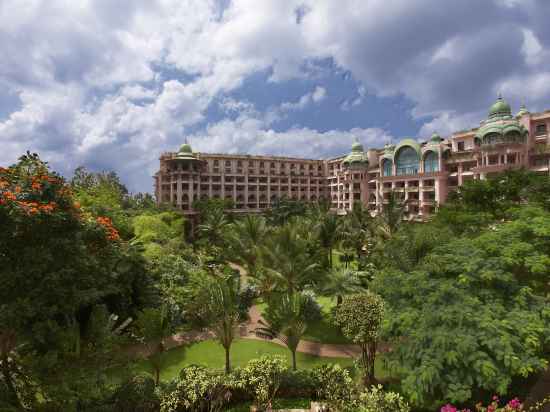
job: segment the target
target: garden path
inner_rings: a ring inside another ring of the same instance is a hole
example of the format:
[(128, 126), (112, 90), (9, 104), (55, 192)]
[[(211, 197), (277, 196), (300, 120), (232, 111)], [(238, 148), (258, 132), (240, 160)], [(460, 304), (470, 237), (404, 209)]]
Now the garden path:
[[(358, 345), (350, 344), (326, 344), (317, 342), (301, 340), (297, 348), (297, 352), (323, 357), (354, 357), (361, 353)], [(253, 305), (249, 310), (249, 322), (241, 327), (239, 331), (241, 338), (250, 339), (254, 339), (265, 340), (256, 336), (255, 329), (260, 325), (261, 313), (257, 305)], [(245, 281), (248, 272), (241, 266), (231, 262), (230, 266), (237, 270)], [(284, 343), (276, 339), (271, 341), (285, 347)]]

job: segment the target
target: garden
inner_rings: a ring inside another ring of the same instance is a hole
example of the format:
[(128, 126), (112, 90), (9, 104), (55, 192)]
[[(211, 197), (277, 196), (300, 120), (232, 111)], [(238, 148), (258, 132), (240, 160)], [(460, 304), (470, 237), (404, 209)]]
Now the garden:
[(187, 218), (169, 205), (157, 205), (149, 194), (130, 194), (115, 173), (77, 169), (69, 181), (50, 169), (36, 154), (27, 153), (18, 163), (0, 170), (0, 340), (0, 411), (192, 411), (310, 409), (312, 403), (325, 410), (374, 412), (415, 411), (544, 411), (550, 409), (550, 371), (550, 178), (521, 170), (508, 172), (497, 178), (470, 182), (459, 189), (428, 223), (413, 223), (404, 219), (407, 203), (392, 192), (383, 211), (374, 218), (359, 202), (345, 217), (332, 213), (326, 204), (282, 200), (263, 215), (234, 216), (229, 203), (221, 199), (196, 201), (197, 218)]

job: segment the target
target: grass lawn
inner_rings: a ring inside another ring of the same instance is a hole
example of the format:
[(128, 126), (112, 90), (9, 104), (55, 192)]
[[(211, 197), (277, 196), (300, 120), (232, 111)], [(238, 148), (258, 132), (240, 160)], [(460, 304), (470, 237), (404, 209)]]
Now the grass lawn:
[[(201, 365), (214, 369), (224, 369), (225, 355), (222, 346), (213, 339), (172, 349), (166, 352), (163, 357), (163, 367), (160, 378), (165, 381), (175, 378), (183, 367), (194, 364)], [(289, 350), (285, 347), (269, 342), (245, 339), (237, 339), (231, 347), (231, 357), (232, 367), (244, 366), (250, 359), (257, 358), (263, 355), (280, 355), (286, 357), (290, 366), (291, 358)], [(305, 354), (297, 353), (297, 368), (310, 368), (329, 363), (337, 363), (344, 367), (353, 365), (352, 358), (323, 358)], [(383, 362), (378, 358), (375, 367), (375, 373), (378, 379), (386, 378), (386, 373), (383, 368)], [(137, 372), (150, 372), (151, 368), (148, 361), (144, 360), (136, 364)]]

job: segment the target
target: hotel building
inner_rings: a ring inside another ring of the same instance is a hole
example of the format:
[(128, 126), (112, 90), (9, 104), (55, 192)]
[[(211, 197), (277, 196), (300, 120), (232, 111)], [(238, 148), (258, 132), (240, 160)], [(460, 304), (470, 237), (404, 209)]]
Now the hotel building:
[(182, 210), (184, 214), (194, 214), (193, 201), (210, 198), (231, 199), (236, 213), (262, 212), (278, 200), (285, 198), (313, 202), (327, 199), (334, 211), (343, 214), (352, 209), (355, 202), (360, 202), (374, 213), (381, 211), (391, 192), (401, 193), (407, 201), (407, 216), (412, 219), (421, 219), (434, 212), (437, 205), (444, 203), (449, 193), (468, 180), (485, 178), (511, 168), (526, 168), (548, 176), (550, 161), (550, 110), (540, 113), (531, 113), (523, 106), (515, 116), (507, 102), (499, 97), (489, 110), (488, 118), (480, 123), (480, 127), (454, 133), (445, 140), (435, 133), (429, 141), (420, 143), (408, 137), (395, 145), (387, 145), (382, 149), (365, 149), (358, 141), (354, 142), (348, 155), (330, 159), (305, 159), (271, 156), (194, 153), (188, 144), (182, 145), (178, 152), (161, 154), (160, 169), (154, 176), (156, 200), (159, 204), (168, 203)]

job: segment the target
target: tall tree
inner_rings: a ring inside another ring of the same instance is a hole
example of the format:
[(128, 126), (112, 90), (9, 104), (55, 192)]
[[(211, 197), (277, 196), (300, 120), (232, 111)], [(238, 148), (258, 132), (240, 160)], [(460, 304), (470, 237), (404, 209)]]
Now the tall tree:
[(340, 230), (339, 219), (337, 215), (329, 212), (321, 215), (317, 227), (318, 235), (321, 246), (326, 250), (329, 268), (333, 268), (333, 250), (340, 237)]
[(296, 351), (299, 343), (307, 328), (306, 299), (301, 293), (297, 292), (292, 294), (278, 294), (271, 297), (268, 301), (268, 306), (264, 316), (267, 322), (260, 321), (261, 326), (255, 329), (255, 333), (259, 336), (270, 339), (278, 339), (284, 343), (290, 351), (292, 356), (292, 364), (293, 370), (297, 370), (296, 357)]
[(392, 238), (402, 225), (406, 209), (406, 201), (401, 200), (401, 195), (393, 191), (389, 193), (388, 202), (384, 203), (382, 211), (378, 216), (378, 234), (384, 239), (388, 239)]
[(162, 357), (165, 350), (165, 345), (164, 340), (171, 335), (173, 329), (167, 308), (164, 306), (160, 308), (147, 308), (140, 312), (135, 323), (135, 328), (136, 332), (146, 346), (148, 350), (147, 356), (154, 370), (155, 384), (158, 385), (160, 381), (160, 374), (162, 367)]
[(262, 261), (263, 265), (262, 272), (259, 277), (267, 277), (269, 282), (276, 288), (291, 294), (309, 284), (315, 283), (315, 276), (318, 272), (319, 266), (311, 257), (309, 253), (309, 245), (308, 241), (302, 238), (296, 229), (293, 224), (286, 224), (273, 233), (262, 248)]
[(256, 215), (248, 215), (242, 219), (238, 220), (231, 225), (228, 238), (229, 248), (234, 252), (234, 256), (239, 260), (239, 262), (245, 265), (248, 274), (253, 277), (256, 275), (261, 246), (267, 234), (267, 229), (264, 217)]
[(481, 389), (505, 395), (511, 386), (514, 377), (526, 377), (547, 367), (543, 349), (550, 336), (550, 303), (548, 298), (550, 269), (550, 215), (541, 208), (522, 207), (510, 213), (510, 220), (492, 225), (482, 230), (475, 236), (463, 236), (435, 247), (423, 259), (404, 270), (391, 268), (380, 272), (374, 280), (373, 289), (379, 292), (387, 303), (388, 314), (384, 334), (395, 349), (389, 354), (391, 364), (400, 364), (403, 390), (415, 404), (425, 405), (436, 399), (464, 403)]
[(355, 343), (360, 345), (361, 349), (361, 356), (360, 360), (364, 373), (364, 383), (367, 387), (375, 383), (374, 367), (375, 363), (377, 341), (379, 337), (384, 313), (384, 303), (380, 296), (368, 291), (362, 293), (346, 296), (343, 300), (342, 304), (338, 306), (335, 312), (335, 322), (341, 329), (344, 335)]
[(236, 332), (239, 325), (243, 320), (245, 310), (240, 303), (240, 284), (239, 277), (228, 275), (214, 271), (209, 278), (203, 279), (200, 283), (200, 288), (198, 302), (201, 302), (201, 307), (197, 309), (198, 315), (198, 319), (208, 326), (214, 333), (225, 351), (225, 370), (228, 374), (231, 370), (230, 357), (230, 348), (236, 336)]

